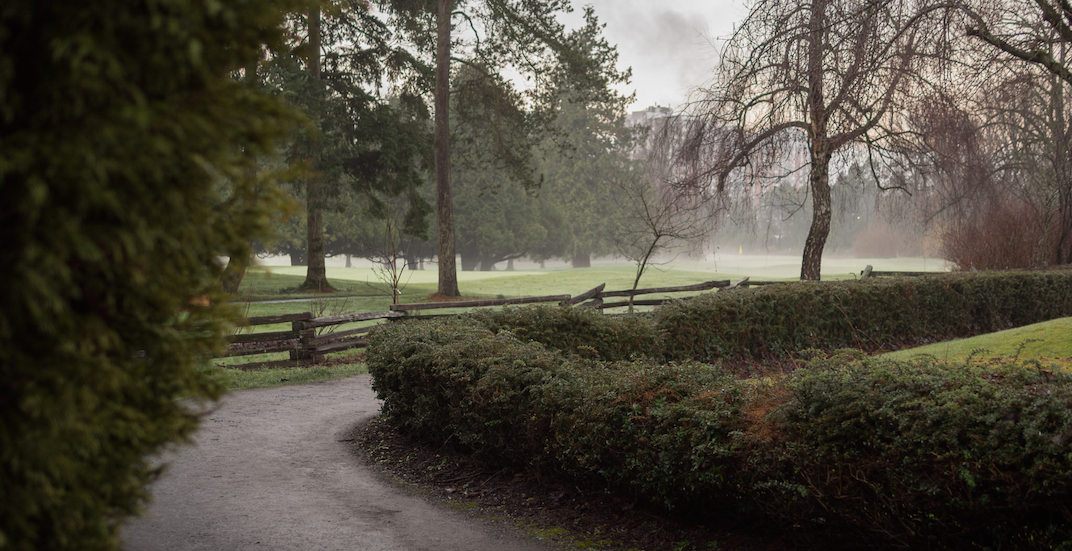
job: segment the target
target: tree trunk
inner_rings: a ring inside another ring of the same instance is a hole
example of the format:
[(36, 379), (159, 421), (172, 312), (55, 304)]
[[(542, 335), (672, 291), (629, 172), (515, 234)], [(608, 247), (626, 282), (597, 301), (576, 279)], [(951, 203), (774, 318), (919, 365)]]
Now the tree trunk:
[(810, 122), (811, 159), (809, 179), (813, 208), (812, 221), (803, 252), (801, 275), (801, 280), (820, 281), (822, 255), (829, 234), (831, 221), (831, 192), (829, 184), (829, 164), (832, 152), (827, 137), (827, 107), (825, 102), (823, 53), (826, 37), (825, 27), (827, 2), (813, 0), (810, 9), (808, 44), (808, 107)]
[(479, 257), (475, 255), (471, 255), (462, 253), (461, 257), (462, 271), (475, 271), (479, 267), (480, 261)]
[(506, 270), (509, 271), (515, 271), (514, 259), (510, 258), (507, 262)]
[(305, 257), (303, 251), (293, 251), (288, 254), (289, 256), (291, 266), (305, 266)]
[(821, 280), (821, 266), (823, 251), (830, 232), (832, 214), (831, 201), (831, 189), (829, 185), (829, 165), (831, 157), (830, 153), (821, 149), (817, 151), (813, 150), (809, 178), (813, 210), (811, 225), (805, 244), (802, 261), (801, 280), (817, 281)]
[(495, 266), (496, 262), (492, 259), (484, 258), (486, 259), (481, 259), (480, 264), (480, 271), (488, 272), (495, 271)]
[[(326, 275), (322, 213), (323, 178), (318, 172), (319, 166), (319, 145), (313, 144), (312, 159), (312, 172), (306, 182), (307, 234), (307, 250), (306, 257), (308, 262), (306, 279), (300, 288), (322, 292), (335, 291), (328, 282)], [(316, 91), (320, 92), (319, 82), (321, 77), (320, 56), (321, 40), (320, 9), (318, 5), (310, 9), (308, 16), (309, 47), (308, 62), (308, 70), (311, 78), (314, 82)]]
[(352, 266), (352, 258), (350, 254), (346, 254), (345, 257), (345, 267), (347, 268), (351, 268)]
[(434, 96), (435, 110), (435, 151), (437, 230), (438, 276), (438, 294), (451, 297), (460, 295), (458, 286), (455, 253), (455, 241), (450, 173), (449, 83), (450, 74), (451, 26), (452, 0), (438, 0), (437, 30), (436, 79)]
[(591, 268), (591, 256), (589, 252), (585, 251), (583, 252), (579, 252), (573, 255), (571, 262), (573, 268)]

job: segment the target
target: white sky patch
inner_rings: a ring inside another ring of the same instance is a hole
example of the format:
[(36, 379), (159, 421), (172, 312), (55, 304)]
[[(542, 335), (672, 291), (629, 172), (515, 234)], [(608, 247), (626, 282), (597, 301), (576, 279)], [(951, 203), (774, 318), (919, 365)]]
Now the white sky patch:
[(654, 104), (675, 107), (680, 106), (696, 88), (709, 83), (718, 60), (718, 44), (733, 32), (734, 24), (742, 19), (746, 13), (743, 0), (582, 0), (576, 3), (577, 10), (570, 19), (579, 22), (582, 5), (592, 5), (601, 21), (607, 23), (606, 32), (607, 39), (618, 46), (621, 66), (633, 67), (632, 89), (636, 90), (636, 102), (632, 109), (641, 109)]

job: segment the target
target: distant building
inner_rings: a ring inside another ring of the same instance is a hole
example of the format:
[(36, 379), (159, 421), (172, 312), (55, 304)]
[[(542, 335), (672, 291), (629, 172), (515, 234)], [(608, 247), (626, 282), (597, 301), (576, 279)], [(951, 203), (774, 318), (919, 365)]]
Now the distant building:
[(626, 122), (627, 126), (632, 127), (644, 126), (651, 127), (656, 120), (669, 118), (674, 114), (672, 108), (655, 105), (639, 111), (634, 111), (627, 116)]

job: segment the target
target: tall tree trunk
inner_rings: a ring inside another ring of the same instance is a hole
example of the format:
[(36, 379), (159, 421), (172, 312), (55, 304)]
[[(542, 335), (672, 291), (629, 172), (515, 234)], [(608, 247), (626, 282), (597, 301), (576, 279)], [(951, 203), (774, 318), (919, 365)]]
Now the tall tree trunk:
[[(319, 145), (314, 143), (311, 148), (312, 172), (306, 182), (307, 236), (307, 275), (301, 289), (329, 292), (335, 291), (328, 282), (326, 274), (322, 212), (323, 186), (323, 178), (319, 171), (320, 152)], [(315, 5), (308, 13), (309, 48), (308, 57), (308, 68), (309, 74), (314, 83), (315, 93), (320, 94), (322, 90), (320, 83), (321, 75), (321, 62), (320, 58), (321, 42), (321, 14), (319, 5)]]
[(829, 165), (832, 154), (822, 149), (812, 152), (809, 180), (813, 208), (811, 225), (805, 244), (802, 261), (801, 280), (817, 281), (821, 279), (821, 269), (822, 257), (826, 242), (830, 232), (832, 215), (831, 200), (831, 189), (829, 183)]
[(585, 251), (576, 253), (572, 256), (571, 263), (573, 268), (587, 268), (591, 267), (591, 256), (589, 252)]
[(822, 256), (829, 233), (831, 220), (831, 196), (829, 182), (829, 164), (831, 156), (830, 144), (827, 139), (827, 107), (825, 102), (823, 54), (824, 50), (827, 0), (813, 0), (810, 9), (808, 45), (808, 109), (810, 122), (809, 137), (811, 144), (811, 159), (809, 181), (813, 204), (813, 214), (809, 233), (805, 243), (802, 260), (801, 280), (820, 281)]
[(435, 153), (437, 225), (438, 285), (438, 294), (451, 297), (460, 295), (458, 286), (455, 253), (455, 241), (450, 173), (449, 83), (450, 74), (451, 28), (452, 0), (438, 0), (437, 30), (436, 79), (434, 98), (435, 108)]

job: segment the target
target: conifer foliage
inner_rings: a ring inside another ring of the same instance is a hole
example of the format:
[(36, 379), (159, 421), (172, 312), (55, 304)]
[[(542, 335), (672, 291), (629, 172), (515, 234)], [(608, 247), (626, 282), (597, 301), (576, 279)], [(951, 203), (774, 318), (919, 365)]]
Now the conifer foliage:
[(158, 472), (146, 456), (192, 432), (197, 404), (217, 391), (196, 369), (223, 341), (230, 313), (220, 300), (221, 256), (248, 253), (250, 237), (262, 234), (270, 194), (251, 177), (254, 156), (267, 153), (290, 119), (283, 107), (234, 78), (278, 40), (284, 7), (280, 1), (201, 0), (67, 1), (8, 0), (0, 4), (0, 237), (0, 446), (0, 549), (115, 548), (119, 523), (144, 503), (146, 485)]

